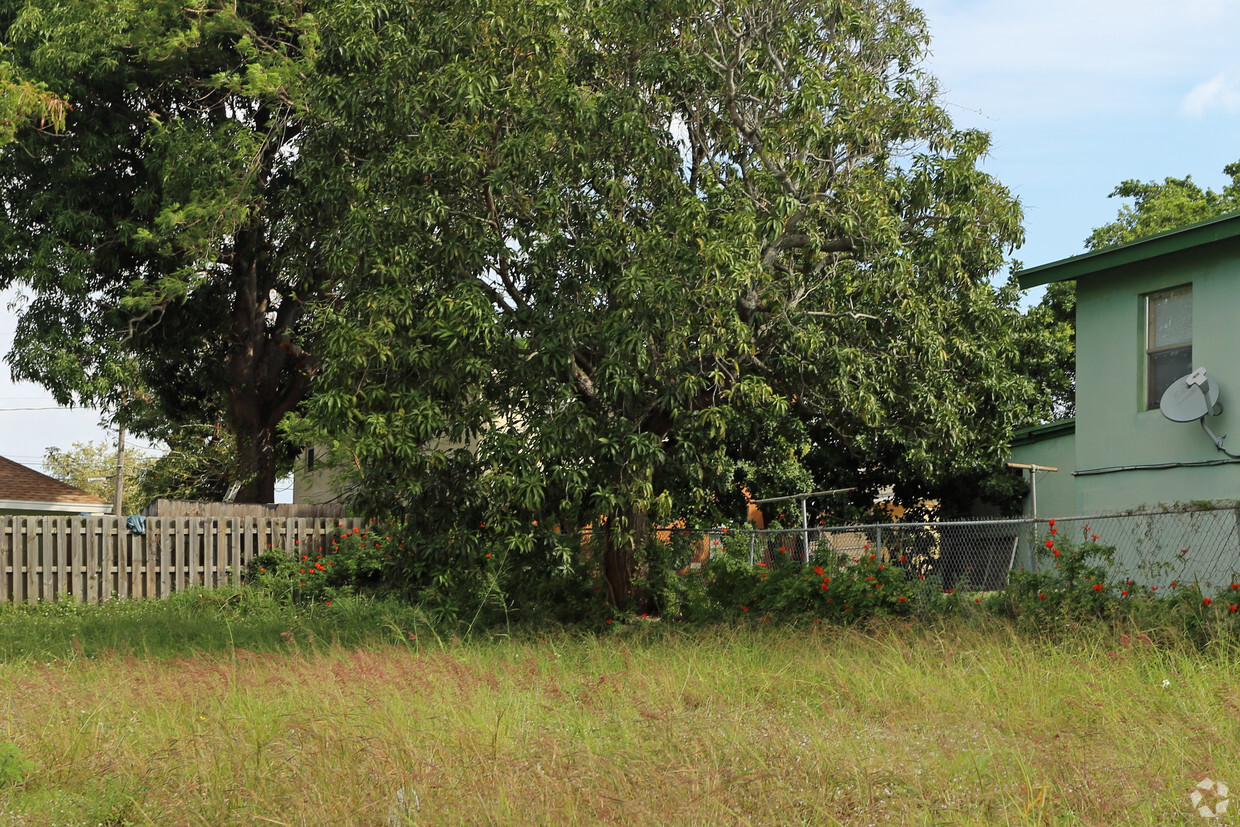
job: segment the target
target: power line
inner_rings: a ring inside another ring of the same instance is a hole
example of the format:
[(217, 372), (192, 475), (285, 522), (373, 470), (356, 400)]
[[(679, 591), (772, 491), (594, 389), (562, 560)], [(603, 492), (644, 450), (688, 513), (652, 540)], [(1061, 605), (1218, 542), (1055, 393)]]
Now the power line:
[(55, 410), (72, 411), (95, 412), (94, 409), (84, 408), (75, 408), (60, 406), (54, 406), (50, 407), (24, 407), (0, 408), (0, 412), (14, 412), (37, 411), (51, 411)]

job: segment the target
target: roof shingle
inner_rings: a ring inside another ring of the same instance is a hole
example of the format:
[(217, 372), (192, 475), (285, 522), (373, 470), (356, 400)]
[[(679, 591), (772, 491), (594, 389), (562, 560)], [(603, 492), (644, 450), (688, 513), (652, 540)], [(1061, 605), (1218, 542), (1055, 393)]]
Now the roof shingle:
[(107, 501), (89, 494), (84, 491), (0, 456), (0, 500), (38, 502), (45, 503), (88, 504), (92, 505), (107, 504)]

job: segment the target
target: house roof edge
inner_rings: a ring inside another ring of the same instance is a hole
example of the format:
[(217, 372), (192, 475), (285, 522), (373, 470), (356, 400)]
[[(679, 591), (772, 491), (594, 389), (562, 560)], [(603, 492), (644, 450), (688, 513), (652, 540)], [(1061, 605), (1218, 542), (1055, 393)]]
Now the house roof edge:
[(1020, 287), (1026, 289), (1055, 282), (1076, 279), (1096, 273), (1240, 236), (1240, 210), (1136, 240), (1021, 270), (1016, 273)]

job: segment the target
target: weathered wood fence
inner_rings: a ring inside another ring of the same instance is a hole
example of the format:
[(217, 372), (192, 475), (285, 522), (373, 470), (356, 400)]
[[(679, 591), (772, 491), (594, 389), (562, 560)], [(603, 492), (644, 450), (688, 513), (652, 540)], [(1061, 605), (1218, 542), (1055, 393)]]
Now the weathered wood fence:
[(165, 598), (175, 591), (194, 586), (214, 587), (237, 582), (246, 564), (256, 555), (273, 548), (320, 554), (333, 537), (364, 522), (357, 519), (242, 517), (147, 517), (144, 535), (131, 532), (122, 516), (0, 516), (0, 602), (36, 602), (42, 600), (72, 600), (97, 604), (110, 598)]

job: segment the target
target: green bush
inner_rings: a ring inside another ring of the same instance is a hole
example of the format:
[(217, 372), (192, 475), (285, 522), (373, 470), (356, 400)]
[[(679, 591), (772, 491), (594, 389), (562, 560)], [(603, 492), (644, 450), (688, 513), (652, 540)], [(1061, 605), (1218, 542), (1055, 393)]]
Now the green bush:
[(918, 591), (899, 561), (883, 560), (878, 553), (868, 551), (856, 559), (844, 554), (823, 553), (808, 564), (792, 559), (791, 543), (777, 547), (750, 566), (748, 538), (734, 533), (723, 533), (723, 539), (713, 546), (711, 559), (704, 569), (708, 602), (721, 614), (783, 619), (809, 617), (847, 623), (870, 617), (911, 614)]
[(992, 608), (1035, 625), (1048, 625), (1057, 621), (1114, 618), (1119, 610), (1119, 598), (1134, 595), (1135, 582), (1120, 588), (1112, 582), (1115, 548), (1091, 538), (1078, 543), (1066, 536), (1059, 536), (1053, 520), (1050, 524), (1050, 534), (1034, 549), (1040, 564), (1037, 572), (1021, 571), (1011, 573), (1008, 589), (992, 599)]
[(380, 592), (386, 590), (393, 551), (399, 551), (400, 540), (385, 532), (380, 524), (373, 521), (367, 528), (356, 528), (332, 537), (325, 548), (302, 554), (297, 546), (292, 550), (273, 549), (257, 556), (248, 563), (245, 581), (255, 589), (268, 592), (278, 599), (295, 602), (330, 601), (354, 595)]

